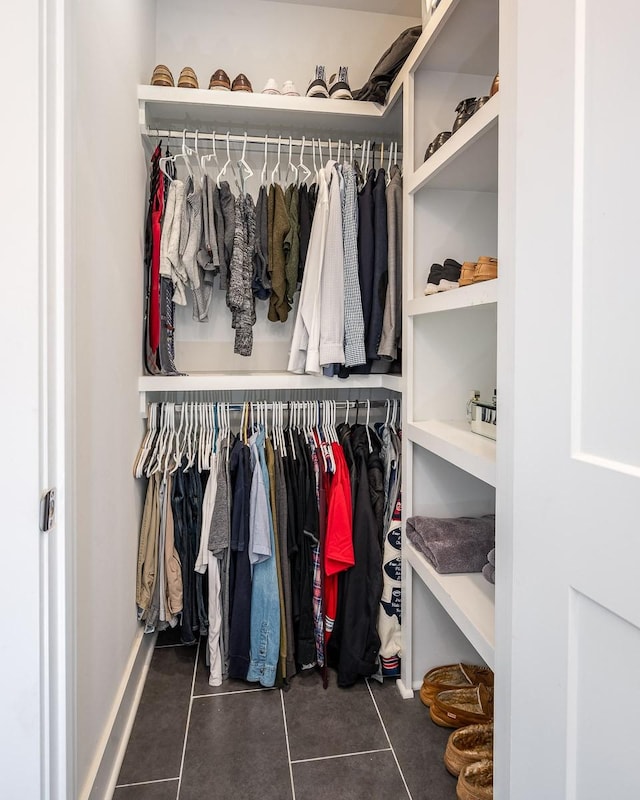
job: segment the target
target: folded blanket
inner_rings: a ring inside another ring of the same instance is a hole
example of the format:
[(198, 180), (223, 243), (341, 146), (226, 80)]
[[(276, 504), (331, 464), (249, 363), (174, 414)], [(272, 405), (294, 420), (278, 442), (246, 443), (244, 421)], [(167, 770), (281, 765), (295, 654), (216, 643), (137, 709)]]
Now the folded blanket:
[(480, 518), (463, 518), (441, 519), (425, 517), (412, 517), (407, 520), (406, 529), (407, 538), (427, 559), (439, 573), (472, 572), (481, 572), (486, 560), (486, 554), (495, 545), (495, 515), (487, 515)]
[(495, 548), (494, 548), (488, 553), (487, 557), (487, 561), (490, 563), (489, 564), (495, 567)]
[(482, 573), (486, 580), (495, 585), (495, 566), (487, 562), (482, 569)]

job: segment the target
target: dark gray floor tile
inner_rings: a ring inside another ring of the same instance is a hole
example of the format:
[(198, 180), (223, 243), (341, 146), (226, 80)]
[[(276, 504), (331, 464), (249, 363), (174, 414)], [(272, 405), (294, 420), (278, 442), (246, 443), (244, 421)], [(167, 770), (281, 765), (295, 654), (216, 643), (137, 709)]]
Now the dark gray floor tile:
[(293, 764), (293, 771), (296, 800), (353, 800), (400, 800), (408, 797), (394, 758), (390, 751), (368, 754)]
[(201, 800), (204, 796), (221, 800), (291, 800), (291, 787), (280, 695), (278, 691), (246, 693), (236, 693), (193, 700), (182, 779), (180, 800)]
[(121, 787), (117, 787), (113, 795), (113, 800), (176, 800), (178, 780)]
[(221, 694), (231, 692), (243, 691), (262, 688), (259, 683), (250, 683), (242, 680), (232, 679), (224, 680), (221, 686), (214, 687), (209, 685), (209, 669), (206, 665), (206, 640), (202, 639), (201, 643), (194, 692), (194, 696)]
[(189, 705), (196, 647), (169, 647), (155, 650), (129, 742), (117, 784), (123, 784), (179, 777), (183, 744)]
[(447, 741), (452, 729), (443, 728), (436, 725), (431, 721), (428, 708), (422, 704), (417, 694), (410, 700), (403, 700), (395, 685), (395, 681), (386, 681), (383, 685), (371, 680), (370, 685), (401, 768), (414, 800), (456, 800), (456, 779), (447, 772), (443, 762), (444, 753)]
[(335, 672), (329, 671), (329, 689), (323, 689), (320, 675), (316, 672), (306, 675), (300, 675), (295, 678), (289, 691), (284, 695), (289, 739), (292, 760), (313, 758), (385, 748), (388, 744), (364, 680), (349, 689), (337, 688)]

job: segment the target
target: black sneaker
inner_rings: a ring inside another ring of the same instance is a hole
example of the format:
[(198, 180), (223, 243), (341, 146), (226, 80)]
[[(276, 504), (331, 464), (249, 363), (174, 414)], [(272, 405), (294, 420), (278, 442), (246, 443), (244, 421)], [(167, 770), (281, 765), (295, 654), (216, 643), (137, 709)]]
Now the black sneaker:
[(330, 80), (329, 95), (330, 99), (342, 99), (351, 100), (353, 99), (348, 80), (348, 68), (340, 66), (337, 75), (332, 75)]
[(436, 263), (432, 264), (424, 294), (427, 295), (433, 294), (439, 291), (439, 285), (441, 281), (444, 269), (443, 265)]
[(329, 98), (329, 93), (327, 87), (325, 66), (317, 65), (315, 71), (315, 76), (310, 83), (306, 93), (306, 97), (314, 97)]
[(453, 259), (445, 259), (441, 278), (436, 291), (444, 291), (456, 288), (458, 288), (462, 265)]

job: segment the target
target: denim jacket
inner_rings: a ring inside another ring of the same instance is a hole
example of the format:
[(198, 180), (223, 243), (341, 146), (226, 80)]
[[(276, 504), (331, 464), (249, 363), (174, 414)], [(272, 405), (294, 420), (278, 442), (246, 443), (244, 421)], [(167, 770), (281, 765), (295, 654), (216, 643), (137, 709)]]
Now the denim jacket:
[(250, 518), (252, 526), (264, 526), (266, 530), (252, 530), (251, 540), (259, 542), (267, 537), (262, 535), (267, 533), (270, 546), (270, 553), (261, 552), (250, 556), (253, 563), (250, 636), (250, 663), (247, 677), (247, 681), (259, 681), (263, 687), (272, 687), (275, 682), (279, 654), (280, 634), (280, 609), (275, 552), (274, 530), (269, 499), (269, 479), (264, 453), (265, 431), (261, 429), (250, 438), (252, 469), (252, 481)]

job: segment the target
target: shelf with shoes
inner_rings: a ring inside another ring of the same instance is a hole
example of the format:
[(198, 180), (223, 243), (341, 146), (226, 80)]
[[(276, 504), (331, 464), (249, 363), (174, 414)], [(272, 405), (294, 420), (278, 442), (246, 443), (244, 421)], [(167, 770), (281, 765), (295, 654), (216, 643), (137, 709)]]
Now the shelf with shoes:
[(424, 188), (450, 190), (462, 190), (484, 192), (497, 192), (498, 184), (498, 137), (499, 93), (491, 98), (426, 161), (411, 175), (407, 175), (407, 191), (411, 194), (415, 194)]
[(398, 375), (354, 375), (345, 380), (317, 375), (301, 375), (285, 372), (255, 372), (230, 372), (192, 373), (187, 375), (143, 376), (138, 379), (138, 389), (140, 400), (140, 412), (145, 416), (148, 402), (148, 395), (163, 393), (234, 392), (244, 392), (251, 391), (260, 392), (314, 390), (345, 391), (352, 393), (359, 390), (370, 392), (376, 390), (399, 393), (402, 391), (402, 378)]
[(304, 132), (310, 133), (327, 132), (352, 133), (356, 135), (399, 135), (402, 123), (400, 106), (388, 111), (375, 103), (334, 99), (240, 91), (220, 91), (160, 86), (138, 85), (139, 122), (142, 134), (158, 129), (193, 127), (198, 124), (210, 128), (218, 126), (238, 132), (250, 129), (255, 132), (280, 131), (289, 133)]
[(485, 281), (467, 286), (436, 293), (429, 296), (420, 296), (407, 301), (407, 315), (412, 318), (423, 314), (436, 313), (472, 307), (482, 305), (493, 305), (497, 303), (498, 293), (498, 278), (493, 280)]

